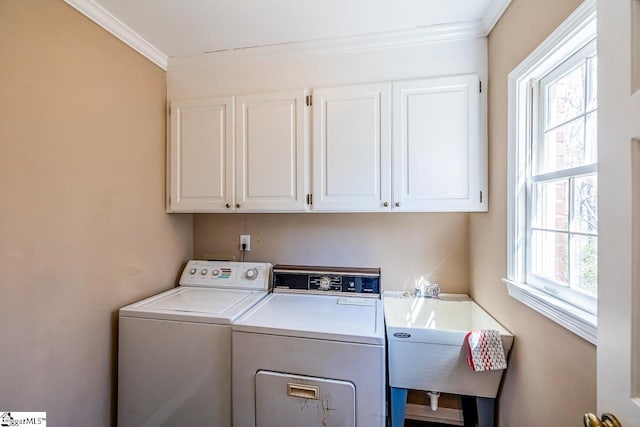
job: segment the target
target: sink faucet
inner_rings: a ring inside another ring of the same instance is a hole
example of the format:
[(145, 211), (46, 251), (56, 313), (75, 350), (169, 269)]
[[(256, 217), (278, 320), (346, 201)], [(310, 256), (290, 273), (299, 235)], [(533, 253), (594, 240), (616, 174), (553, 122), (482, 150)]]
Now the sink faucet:
[(438, 284), (436, 283), (431, 284), (427, 283), (420, 283), (415, 289), (415, 296), (418, 297), (434, 298), (438, 298), (441, 290)]

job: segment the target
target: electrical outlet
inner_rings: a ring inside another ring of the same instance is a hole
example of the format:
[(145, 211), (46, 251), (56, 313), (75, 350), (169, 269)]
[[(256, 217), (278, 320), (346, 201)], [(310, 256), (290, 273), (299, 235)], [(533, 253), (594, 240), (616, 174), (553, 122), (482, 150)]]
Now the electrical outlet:
[(240, 235), (240, 247), (241, 251), (243, 248), (243, 244), (245, 245), (244, 250), (246, 251), (250, 251), (250, 235)]

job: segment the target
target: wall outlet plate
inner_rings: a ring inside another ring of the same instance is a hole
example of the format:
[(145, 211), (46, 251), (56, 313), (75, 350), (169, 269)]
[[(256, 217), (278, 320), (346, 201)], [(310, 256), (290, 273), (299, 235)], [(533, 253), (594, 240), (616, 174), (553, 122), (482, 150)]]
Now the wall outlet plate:
[(244, 251), (250, 251), (250, 235), (240, 235), (240, 250), (243, 250), (243, 245), (245, 245), (244, 247)]

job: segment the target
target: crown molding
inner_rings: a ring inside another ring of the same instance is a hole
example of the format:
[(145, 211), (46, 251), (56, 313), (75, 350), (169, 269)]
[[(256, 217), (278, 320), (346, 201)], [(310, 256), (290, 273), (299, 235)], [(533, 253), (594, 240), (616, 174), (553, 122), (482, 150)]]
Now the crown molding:
[(92, 0), (65, 0), (65, 2), (105, 29), (164, 70), (167, 70), (168, 60), (167, 56), (133, 30), (94, 1)]
[(511, 2), (511, 0), (496, 0), (492, 1), (482, 18), (477, 21), (429, 26), (414, 29), (330, 39), (296, 42), (208, 52), (187, 56), (169, 57), (93, 0), (64, 0), (70, 5), (163, 69), (171, 71), (189, 67), (262, 59), (270, 59), (284, 57), (307, 56), (361, 52), (381, 49), (417, 46), (437, 42), (484, 37), (488, 35)]
[(481, 19), (482, 26), (487, 37), (510, 4), (512, 0), (496, 0), (492, 1)]
[(330, 39), (296, 42), (208, 52), (194, 55), (168, 58), (168, 71), (175, 71), (186, 68), (242, 62), (248, 61), (292, 57), (301, 57), (318, 56), (330, 54), (344, 54), (392, 48), (419, 46), (432, 43), (463, 39), (483, 38), (487, 35), (480, 20), (466, 23), (444, 24), (418, 28), (414, 29)]

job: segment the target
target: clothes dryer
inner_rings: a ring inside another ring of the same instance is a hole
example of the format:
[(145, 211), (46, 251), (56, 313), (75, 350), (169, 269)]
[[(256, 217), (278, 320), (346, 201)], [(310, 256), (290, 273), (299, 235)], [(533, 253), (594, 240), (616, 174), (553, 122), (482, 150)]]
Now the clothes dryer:
[(274, 266), (274, 292), (232, 324), (233, 360), (233, 426), (255, 427), (383, 427), (385, 423), (385, 334), (380, 289), (380, 270), (331, 267)]

